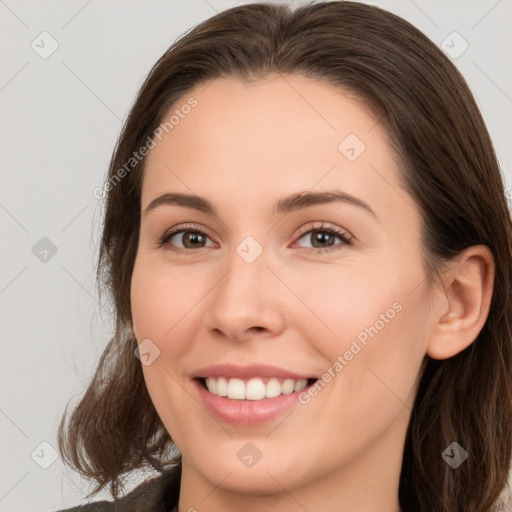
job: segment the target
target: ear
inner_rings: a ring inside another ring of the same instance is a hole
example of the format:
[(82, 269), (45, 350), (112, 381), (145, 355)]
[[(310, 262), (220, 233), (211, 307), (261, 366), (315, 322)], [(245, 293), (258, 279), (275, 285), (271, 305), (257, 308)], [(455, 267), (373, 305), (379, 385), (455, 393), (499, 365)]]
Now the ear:
[(452, 357), (466, 348), (476, 339), (487, 319), (493, 291), (495, 271), (495, 263), (492, 253), (486, 245), (476, 245), (466, 249), (457, 256), (458, 263), (442, 276), (444, 290), (442, 300), (442, 310), (435, 322), (427, 346), (427, 355), (434, 359), (446, 359)]

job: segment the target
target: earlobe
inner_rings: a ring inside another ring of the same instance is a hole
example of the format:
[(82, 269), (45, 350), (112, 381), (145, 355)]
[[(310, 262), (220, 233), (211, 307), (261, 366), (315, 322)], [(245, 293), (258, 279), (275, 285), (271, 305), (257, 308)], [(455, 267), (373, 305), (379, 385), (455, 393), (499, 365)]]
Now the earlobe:
[(474, 342), (486, 322), (490, 307), (494, 283), (495, 265), (493, 256), (489, 248), (483, 244), (466, 248), (459, 257), (459, 263), (443, 276), (444, 290), (443, 305), (444, 309), (434, 325), (427, 347), (427, 355), (434, 359), (447, 359), (462, 351)]

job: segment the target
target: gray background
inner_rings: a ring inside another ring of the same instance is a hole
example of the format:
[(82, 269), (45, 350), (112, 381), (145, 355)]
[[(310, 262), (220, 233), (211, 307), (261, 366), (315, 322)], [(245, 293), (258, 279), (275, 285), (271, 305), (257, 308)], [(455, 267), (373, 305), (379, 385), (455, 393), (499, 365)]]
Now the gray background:
[[(91, 194), (94, 188), (101, 185), (114, 144), (138, 87), (154, 62), (180, 34), (222, 9), (247, 2), (211, 0), (135, 1), (66, 0), (58, 2), (0, 0), (0, 47), (2, 62), (0, 73), (0, 132), (2, 181), (0, 198), (3, 256), (0, 277), (0, 303), (2, 319), (2, 338), (0, 420), (1, 440), (0, 511), (50, 511), (80, 503), (91, 487), (63, 466), (59, 457), (52, 463), (58, 423), (66, 403), (84, 390), (95, 364), (111, 334), (113, 325), (108, 311), (100, 311), (94, 281), (94, 266), (100, 230), (101, 203)], [(472, 88), (490, 130), (508, 187), (511, 183), (512, 49), (512, 0), (414, 0), (381, 1), (367, 2), (383, 6), (412, 22), (440, 46), (445, 39), (455, 53), (463, 49), (463, 40), (450, 35), (455, 30), (469, 43), (468, 49), (454, 60)], [(46, 30), (58, 44), (58, 49), (45, 60), (31, 47), (33, 43), (40, 53), (51, 48), (50, 36), (39, 36)], [(93, 499), (110, 496), (104, 491)]]

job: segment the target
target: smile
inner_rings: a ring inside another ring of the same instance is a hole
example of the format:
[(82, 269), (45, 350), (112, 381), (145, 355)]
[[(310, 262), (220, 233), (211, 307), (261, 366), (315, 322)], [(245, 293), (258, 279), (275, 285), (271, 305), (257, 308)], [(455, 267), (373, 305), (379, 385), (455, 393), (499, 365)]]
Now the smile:
[[(290, 409), (299, 404), (299, 394), (308, 391), (309, 387), (316, 383), (317, 379), (286, 379), (282, 382), (276, 378), (269, 378), (266, 383), (261, 378), (252, 378), (247, 381), (236, 378), (227, 379), (222, 377), (208, 378), (193, 378), (192, 382), (199, 399), (210, 413), (222, 422), (235, 425), (254, 425), (272, 421), (282, 416)], [(222, 397), (217, 394), (224, 392), (228, 393)], [(267, 398), (267, 390), (273, 396)], [(261, 396), (265, 389), (265, 397)], [(212, 392), (207, 388), (211, 386)], [(231, 394), (232, 398), (227, 395)]]
[(247, 380), (243, 380), (238, 378), (218, 377), (209, 377), (201, 379), (203, 384), (210, 393), (220, 397), (226, 397), (232, 400), (247, 400), (258, 401), (283, 395), (287, 395), (301, 390), (313, 383), (315, 379), (288, 379), (273, 377), (252, 378)]

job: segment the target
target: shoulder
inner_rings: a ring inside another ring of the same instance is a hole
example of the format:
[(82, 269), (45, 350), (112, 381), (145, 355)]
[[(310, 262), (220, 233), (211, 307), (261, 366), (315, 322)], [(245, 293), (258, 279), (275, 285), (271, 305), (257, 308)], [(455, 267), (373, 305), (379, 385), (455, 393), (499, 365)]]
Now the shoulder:
[(139, 512), (143, 510), (146, 512), (167, 512), (175, 506), (178, 500), (181, 474), (179, 466), (165, 471), (160, 475), (144, 482), (131, 491), (129, 494), (113, 501), (101, 501), (93, 502), (75, 507), (56, 511), (59, 512)]

